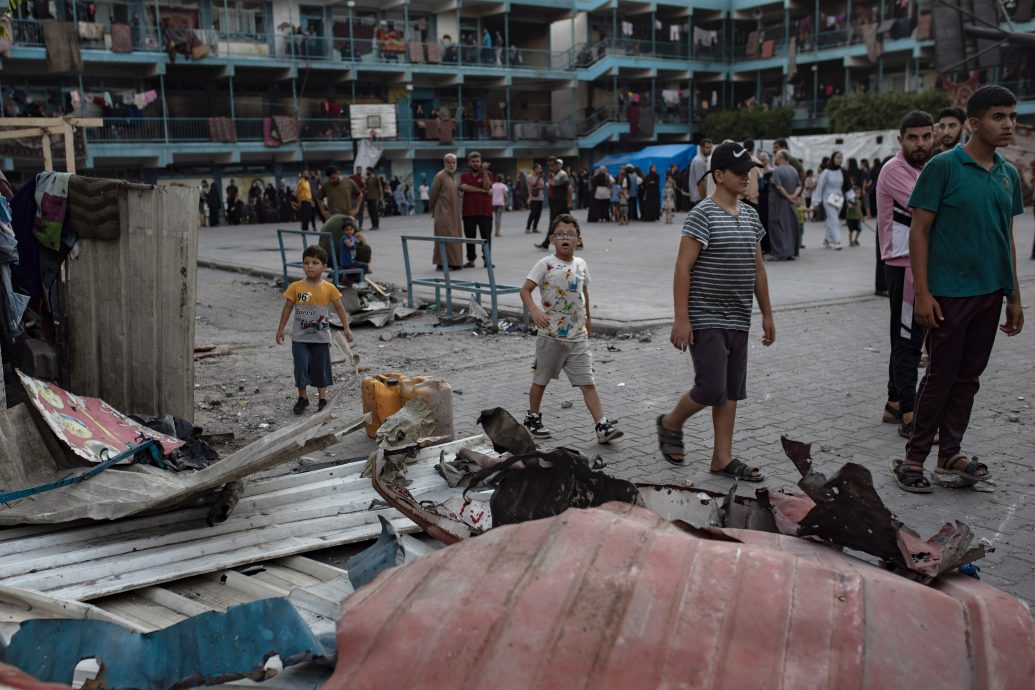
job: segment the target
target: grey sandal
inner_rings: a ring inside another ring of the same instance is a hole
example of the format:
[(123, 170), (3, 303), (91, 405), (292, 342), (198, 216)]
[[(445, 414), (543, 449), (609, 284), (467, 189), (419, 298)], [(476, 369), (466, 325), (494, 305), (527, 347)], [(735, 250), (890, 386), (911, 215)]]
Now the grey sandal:
[[(985, 464), (978, 462), (977, 458), (971, 458), (962, 453), (958, 453), (947, 459), (939, 458), (934, 474), (941, 480), (948, 479), (950, 483), (963, 487), (971, 486), (975, 483), (989, 480), (991, 476), (988, 468)], [(980, 470), (984, 470), (984, 474), (976, 474)]]
[(897, 459), (892, 462), (891, 470), (897, 484), (902, 490), (912, 493), (931, 493), (933, 489), (930, 483), (927, 479), (923, 467), (912, 463), (907, 463)]
[[(685, 451), (683, 441), (683, 432), (671, 430), (664, 427), (662, 421), (665, 415), (663, 414), (656, 419), (656, 426), (660, 450), (664, 459), (674, 465), (679, 466), (685, 466)], [(672, 456), (677, 455), (682, 456), (682, 459), (677, 460)]]
[[(720, 475), (732, 477), (736, 479), (752, 482), (759, 482), (763, 481), (765, 477), (757, 468), (751, 467), (735, 457), (724, 467), (720, 470), (710, 470), (710, 473)], [(758, 475), (753, 474), (758, 471)]]

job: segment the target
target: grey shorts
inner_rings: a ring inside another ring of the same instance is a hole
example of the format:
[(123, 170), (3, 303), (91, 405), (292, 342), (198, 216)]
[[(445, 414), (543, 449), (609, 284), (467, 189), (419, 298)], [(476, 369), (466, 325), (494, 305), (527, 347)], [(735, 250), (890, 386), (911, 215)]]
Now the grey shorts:
[(572, 386), (594, 385), (592, 358), (588, 338), (573, 340), (562, 340), (539, 334), (536, 343), (536, 356), (533, 365), (533, 384), (545, 386), (552, 379), (558, 379), (562, 369)]
[(694, 386), (689, 393), (691, 399), (701, 405), (712, 406), (720, 406), (731, 400), (734, 401), (746, 399), (746, 373), (748, 342), (748, 332), (729, 329), (702, 329), (693, 331), (693, 343), (690, 348), (695, 374)]

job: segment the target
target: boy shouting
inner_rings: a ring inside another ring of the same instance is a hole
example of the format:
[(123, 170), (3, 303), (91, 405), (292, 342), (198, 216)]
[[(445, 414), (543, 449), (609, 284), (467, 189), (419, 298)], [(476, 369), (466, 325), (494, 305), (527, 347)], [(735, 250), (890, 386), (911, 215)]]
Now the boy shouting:
[(741, 145), (729, 141), (714, 148), (709, 171), (716, 185), (714, 193), (695, 205), (685, 221), (677, 257), (674, 279), (674, 320), (670, 340), (677, 349), (691, 352), (695, 374), (694, 387), (680, 398), (673, 410), (656, 418), (656, 425), (662, 457), (680, 467), (685, 464), (682, 427), (687, 418), (711, 406), (714, 435), (710, 472), (754, 482), (764, 478), (760, 471), (732, 457), (732, 444), (737, 401), (746, 398), (746, 367), (753, 292), (763, 316), (763, 346), (774, 343), (775, 333), (764, 263), (759, 243), (765, 233), (755, 209), (737, 199), (746, 192), (751, 169), (760, 166)]
[[(543, 423), (540, 407), (546, 387), (551, 379), (557, 379), (563, 369), (572, 385), (581, 389), (586, 405), (593, 418), (598, 442), (606, 445), (624, 434), (605, 416), (593, 375), (592, 358), (588, 342), (591, 323), (588, 290), (589, 276), (586, 261), (573, 255), (580, 236), (578, 221), (571, 214), (563, 213), (554, 218), (549, 231), (556, 252), (538, 261), (528, 275), (519, 295), (540, 331), (536, 343), (536, 356), (528, 410), (524, 423), (534, 438), (549, 438), (551, 433)], [(535, 304), (532, 293), (538, 286), (540, 290), (543, 309)]]

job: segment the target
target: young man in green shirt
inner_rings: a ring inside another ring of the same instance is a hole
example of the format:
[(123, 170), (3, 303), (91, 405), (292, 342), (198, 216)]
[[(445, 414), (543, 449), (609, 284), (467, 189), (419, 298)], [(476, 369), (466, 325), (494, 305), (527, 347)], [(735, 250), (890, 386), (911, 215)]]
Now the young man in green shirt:
[(1011, 143), (1016, 122), (1016, 97), (1004, 87), (989, 85), (979, 88), (967, 102), (967, 116), (973, 135), (968, 143), (934, 157), (921, 172), (908, 203), (913, 210), (909, 239), (909, 251), (915, 291), (914, 316), (919, 324), (928, 328), (930, 362), (918, 389), (911, 436), (906, 446), (906, 459), (893, 467), (898, 486), (909, 492), (926, 493), (932, 490), (922, 470), (937, 433), (941, 433), (936, 474), (953, 479), (958, 487), (989, 479), (988, 468), (960, 451), (981, 375), (989, 360), (1005, 296), (1006, 320), (999, 328), (1010, 337), (1022, 332), (1023, 316), (1016, 266), (1016, 252), (1013, 235), (1013, 217), (1023, 213), (1020, 178), (1015, 168), (995, 150)]

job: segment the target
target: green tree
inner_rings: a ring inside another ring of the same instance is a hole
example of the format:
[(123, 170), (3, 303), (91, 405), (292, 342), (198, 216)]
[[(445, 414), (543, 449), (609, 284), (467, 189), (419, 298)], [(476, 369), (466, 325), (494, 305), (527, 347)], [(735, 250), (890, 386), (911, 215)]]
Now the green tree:
[(712, 112), (705, 116), (702, 126), (704, 135), (716, 142), (726, 139), (741, 141), (748, 139), (769, 139), (789, 136), (792, 131), (793, 109), (746, 109)]
[(939, 111), (949, 105), (948, 96), (941, 90), (919, 93), (893, 93), (876, 96), (864, 94), (856, 94), (844, 96), (834, 96), (826, 104), (824, 112), (829, 121), (829, 131), (836, 133), (890, 129), (897, 128), (900, 120), (906, 113), (915, 110), (925, 111), (936, 117)]

